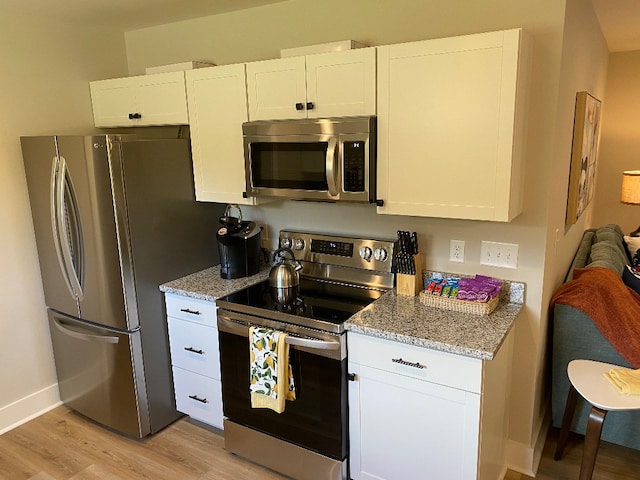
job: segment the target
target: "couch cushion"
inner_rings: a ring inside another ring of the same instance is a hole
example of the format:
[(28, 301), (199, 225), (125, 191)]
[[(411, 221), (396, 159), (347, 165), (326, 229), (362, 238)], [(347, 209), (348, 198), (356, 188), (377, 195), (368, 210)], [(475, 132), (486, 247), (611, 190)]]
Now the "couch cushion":
[(632, 262), (636, 261), (640, 255), (640, 237), (624, 236), (624, 240), (629, 256), (632, 260)]
[(635, 271), (629, 264), (624, 269), (622, 276), (623, 282), (629, 287), (639, 294), (640, 294), (640, 272)]
[(620, 250), (618, 246), (608, 242), (593, 243), (590, 256), (591, 261), (586, 267), (594, 267), (596, 266), (608, 268), (616, 272), (621, 276), (627, 261), (626, 254)]
[(623, 238), (624, 234), (618, 225), (612, 224), (598, 228), (595, 232), (588, 262), (586, 267), (592, 267), (597, 266), (611, 269), (616, 272), (621, 276), (625, 265), (629, 262), (628, 256)]

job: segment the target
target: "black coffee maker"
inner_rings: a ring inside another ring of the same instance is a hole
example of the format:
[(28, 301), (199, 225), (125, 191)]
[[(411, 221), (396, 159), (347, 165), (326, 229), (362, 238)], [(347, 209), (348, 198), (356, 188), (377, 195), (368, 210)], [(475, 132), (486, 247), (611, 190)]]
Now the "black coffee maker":
[[(216, 234), (221, 264), (221, 277), (225, 279), (231, 279), (245, 277), (258, 273), (260, 268), (261, 248), (261, 228), (251, 221), (243, 221), (240, 208), (236, 205), (227, 205), (224, 215), (219, 219), (221, 226)], [(237, 217), (231, 216), (231, 209), (235, 209), (239, 212)]]

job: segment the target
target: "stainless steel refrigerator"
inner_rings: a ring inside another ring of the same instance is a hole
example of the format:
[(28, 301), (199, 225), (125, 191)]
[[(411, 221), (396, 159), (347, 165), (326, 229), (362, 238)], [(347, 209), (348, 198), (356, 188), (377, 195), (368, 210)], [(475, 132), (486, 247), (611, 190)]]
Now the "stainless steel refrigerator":
[(185, 139), (140, 139), (135, 135), (21, 137), (22, 148), (61, 399), (69, 407), (101, 424), (128, 435), (142, 437), (158, 431), (179, 417), (175, 404), (163, 297), (158, 288), (160, 284), (218, 263), (215, 235), (218, 217), (223, 213), (223, 206), (195, 202), (189, 141)]

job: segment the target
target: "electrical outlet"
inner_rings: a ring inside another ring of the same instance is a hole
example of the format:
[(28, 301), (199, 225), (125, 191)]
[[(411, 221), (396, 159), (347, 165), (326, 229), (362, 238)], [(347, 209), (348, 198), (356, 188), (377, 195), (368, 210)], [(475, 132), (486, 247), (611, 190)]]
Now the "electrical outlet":
[(480, 263), (484, 265), (515, 269), (517, 268), (518, 250), (518, 245), (505, 243), (482, 241), (481, 246)]
[(450, 240), (450, 254), (449, 259), (451, 262), (464, 263), (464, 256), (465, 242), (462, 240)]

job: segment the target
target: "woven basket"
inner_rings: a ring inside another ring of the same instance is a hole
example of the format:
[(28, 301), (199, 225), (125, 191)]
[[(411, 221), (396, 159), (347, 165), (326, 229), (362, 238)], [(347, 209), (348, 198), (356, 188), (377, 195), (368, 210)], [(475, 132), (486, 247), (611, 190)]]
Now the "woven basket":
[(487, 302), (475, 302), (455, 299), (421, 292), (420, 295), (420, 302), (425, 305), (430, 307), (434, 307), (451, 311), (455, 311), (477, 315), (488, 315), (497, 308), (499, 301), (499, 295)]

